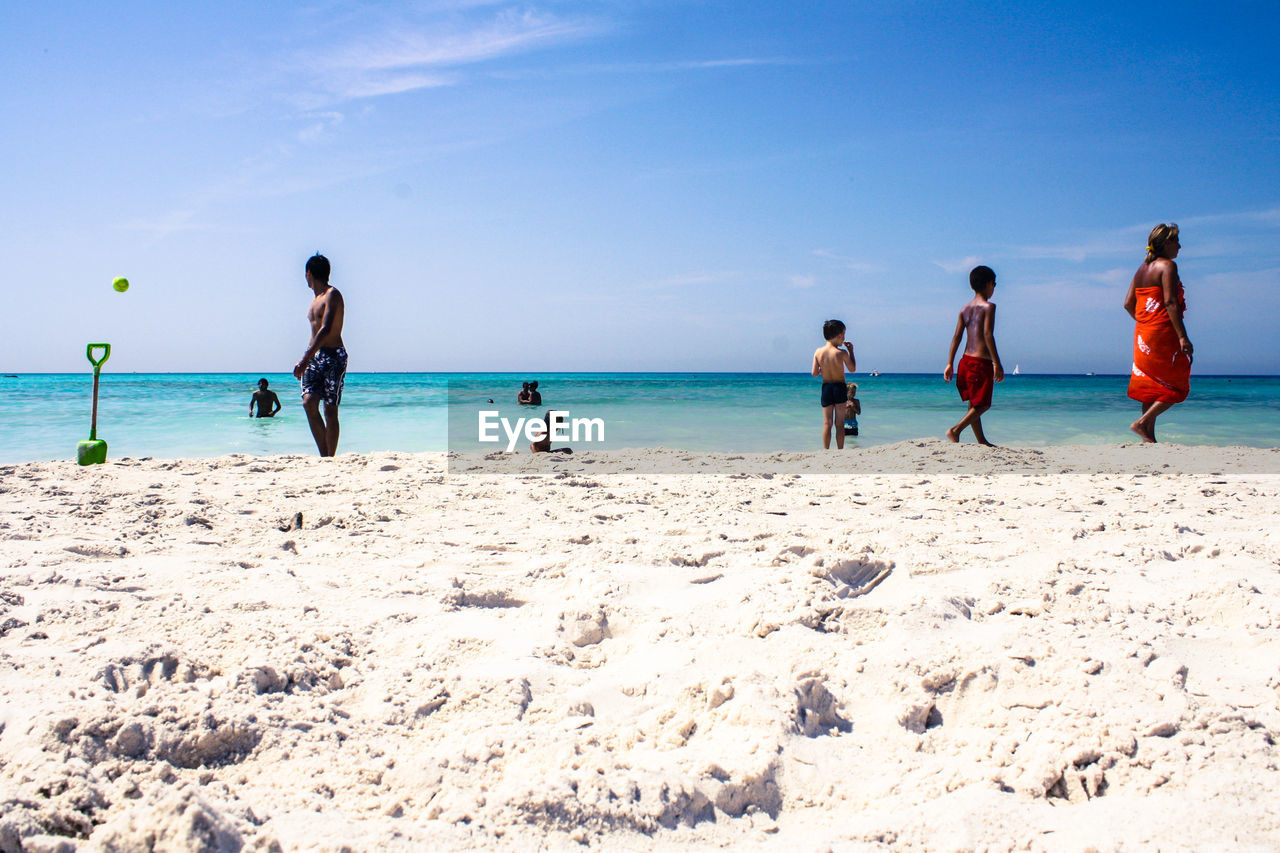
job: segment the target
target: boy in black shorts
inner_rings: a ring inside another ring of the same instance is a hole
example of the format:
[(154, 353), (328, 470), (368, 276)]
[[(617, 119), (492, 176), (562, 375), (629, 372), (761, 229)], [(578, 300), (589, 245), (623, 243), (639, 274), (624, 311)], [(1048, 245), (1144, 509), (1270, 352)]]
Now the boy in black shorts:
[[(842, 321), (832, 319), (823, 324), (823, 335), (827, 343), (815, 351), (811, 370), (812, 376), (822, 376), (821, 404), (823, 409), (823, 426), (822, 439), (824, 449), (829, 449), (833, 427), (838, 423), (843, 425), (845, 404), (847, 400), (845, 370), (856, 371), (856, 363), (852, 343), (845, 340), (846, 327)], [(844, 432), (842, 428), (835, 429), (837, 448), (842, 449), (844, 445)]]

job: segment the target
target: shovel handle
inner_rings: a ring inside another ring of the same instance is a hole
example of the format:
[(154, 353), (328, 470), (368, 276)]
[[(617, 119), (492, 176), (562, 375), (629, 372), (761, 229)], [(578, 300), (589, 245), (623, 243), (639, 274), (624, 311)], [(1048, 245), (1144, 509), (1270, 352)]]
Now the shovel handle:
[[(110, 355), (112, 346), (108, 343), (91, 343), (87, 345), (86, 354), (89, 361), (93, 366), (96, 372), (106, 362)], [(101, 357), (95, 359), (94, 352), (95, 348), (100, 348), (102, 351)]]

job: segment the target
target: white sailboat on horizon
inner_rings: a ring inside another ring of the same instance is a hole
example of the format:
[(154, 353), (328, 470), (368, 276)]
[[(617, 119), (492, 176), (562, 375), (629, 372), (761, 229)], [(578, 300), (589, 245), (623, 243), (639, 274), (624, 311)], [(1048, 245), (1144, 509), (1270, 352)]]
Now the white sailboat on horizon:
[(1020, 375), (1020, 364), (1015, 364), (1015, 367), (1012, 373), (1012, 375)]

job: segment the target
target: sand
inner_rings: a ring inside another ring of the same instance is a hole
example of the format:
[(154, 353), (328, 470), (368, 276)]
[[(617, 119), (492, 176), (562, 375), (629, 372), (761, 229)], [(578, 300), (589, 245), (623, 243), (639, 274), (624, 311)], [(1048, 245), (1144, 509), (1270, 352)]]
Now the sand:
[(929, 440), (859, 452), (732, 457), (641, 450), (611, 456), (493, 458), (481, 469), (436, 454), (113, 461), (85, 470), (67, 461), (0, 467), (0, 851), (546, 849), (673, 850), (1278, 849), (1280, 845), (1280, 544), (1273, 524), (1280, 492), (1276, 451), (1133, 446), (996, 451)]

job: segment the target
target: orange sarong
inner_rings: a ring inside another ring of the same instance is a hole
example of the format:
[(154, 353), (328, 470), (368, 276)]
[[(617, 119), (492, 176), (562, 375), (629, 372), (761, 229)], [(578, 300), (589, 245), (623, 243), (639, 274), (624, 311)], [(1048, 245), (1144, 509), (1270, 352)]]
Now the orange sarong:
[[(1188, 397), (1191, 358), (1181, 351), (1178, 338), (1164, 304), (1162, 287), (1137, 288), (1136, 324), (1131, 375), (1128, 388), (1128, 397), (1143, 403), (1159, 402), (1180, 403)], [(1186, 312), (1184, 294), (1180, 288), (1178, 299), (1181, 311)]]

